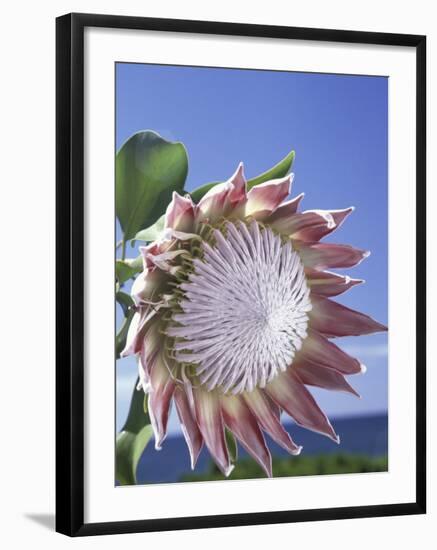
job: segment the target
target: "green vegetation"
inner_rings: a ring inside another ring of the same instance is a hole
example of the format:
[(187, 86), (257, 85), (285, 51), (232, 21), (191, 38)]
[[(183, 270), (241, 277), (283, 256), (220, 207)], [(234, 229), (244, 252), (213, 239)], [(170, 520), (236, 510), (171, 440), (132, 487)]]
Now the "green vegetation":
[[(296, 457), (278, 458), (273, 458), (273, 471), (274, 477), (285, 477), (311, 475), (357, 473), (388, 471), (388, 461), (387, 456), (371, 457), (362, 454), (332, 453), (309, 456), (301, 455)], [(243, 479), (262, 478), (266, 476), (259, 466), (251, 458), (239, 459), (235, 468), (228, 479)], [(221, 480), (225, 478), (212, 462), (208, 471), (203, 474), (184, 474), (179, 481), (206, 481)]]

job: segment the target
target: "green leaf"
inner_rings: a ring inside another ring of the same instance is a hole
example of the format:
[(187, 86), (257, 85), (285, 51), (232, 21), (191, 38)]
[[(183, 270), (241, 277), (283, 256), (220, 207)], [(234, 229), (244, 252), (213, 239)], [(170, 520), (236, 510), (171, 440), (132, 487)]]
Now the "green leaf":
[(147, 228), (142, 230), (136, 234), (134, 240), (137, 240), (149, 242), (157, 240), (164, 229), (165, 215), (162, 215), (156, 222), (156, 223), (151, 226)]
[(121, 285), (128, 280), (136, 275), (140, 270), (136, 269), (136, 268), (131, 266), (128, 262), (122, 260), (116, 259), (115, 269), (117, 282)]
[(125, 259), (124, 261), (130, 268), (135, 270), (137, 273), (144, 270), (143, 262), (143, 258), (141, 254), (136, 257), (137, 258)]
[[(281, 178), (287, 175), (291, 167), (295, 157), (295, 152), (292, 151), (273, 167), (265, 172), (247, 181), (247, 188), (248, 190), (255, 186), (270, 180), (273, 179)], [(220, 183), (221, 182), (215, 182), (211, 183), (205, 184), (191, 192), (190, 194), (194, 202), (198, 203), (200, 200), (211, 188)]]
[(116, 291), (118, 292), (120, 288), (128, 279), (133, 278), (139, 273), (144, 270), (143, 259), (142, 255), (140, 255), (135, 258), (122, 260), (116, 260)]
[(128, 312), (129, 308), (130, 308), (135, 305), (135, 304), (131, 296), (124, 292), (120, 291), (119, 291), (117, 292), (116, 293), (116, 300), (120, 305), (122, 307), (124, 315), (126, 316)]
[(195, 190), (190, 193), (190, 195), (192, 199), (195, 203), (198, 203), (205, 194), (212, 188), (222, 182), (211, 182), (213, 183), (208, 183), (201, 186)]
[(179, 142), (169, 142), (153, 131), (143, 131), (135, 134), (126, 141), (116, 155), (116, 213), (121, 225), (124, 235), (124, 241), (134, 238), (137, 232), (154, 224), (164, 212), (171, 199), (173, 191), (182, 193), (188, 170), (188, 159), (186, 150), (183, 144)]
[(231, 431), (226, 428), (225, 429), (225, 436), (229, 454), (232, 463), (236, 463), (238, 458), (238, 450), (237, 443), (235, 437)]
[(119, 359), (121, 353), (125, 347), (130, 324), (134, 315), (135, 311), (132, 309), (128, 311), (126, 316), (119, 331), (116, 335), (115, 340), (115, 345), (116, 359)]
[(116, 439), (116, 478), (121, 485), (133, 485), (137, 483), (136, 472), (139, 460), (150, 439), (153, 434), (153, 430), (150, 424), (150, 417), (144, 410), (144, 391), (135, 389), (138, 383), (138, 378), (133, 391), (130, 408), (126, 422)]
[(125, 348), (127, 336), (130, 324), (135, 313), (133, 306), (134, 302), (130, 296), (124, 292), (118, 291), (116, 294), (116, 299), (122, 308), (125, 318), (119, 331), (116, 335), (115, 340), (115, 345), (116, 359), (119, 359), (122, 351)]
[(290, 153), (274, 166), (270, 169), (254, 178), (248, 180), (247, 184), (247, 188), (250, 189), (255, 186), (270, 180), (274, 179), (281, 178), (287, 175), (294, 161), (295, 156), (295, 152), (291, 151)]

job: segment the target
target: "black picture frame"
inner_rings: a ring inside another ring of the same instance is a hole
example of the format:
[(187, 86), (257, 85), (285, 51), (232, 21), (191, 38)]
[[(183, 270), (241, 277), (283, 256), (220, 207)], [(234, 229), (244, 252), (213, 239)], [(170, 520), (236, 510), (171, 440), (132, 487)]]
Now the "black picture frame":
[[(425, 513), (426, 509), (426, 312), (426, 188), (426, 36), (229, 23), (74, 13), (56, 19), (56, 122), (57, 144), (56, 153), (57, 207), (56, 264), (56, 464), (56, 531), (71, 536), (78, 536), (280, 523), (417, 514)], [(101, 523), (84, 523), (84, 314), (84, 107), (84, 31), (85, 27), (98, 27), (223, 35), (401, 46), (415, 49), (417, 65), (416, 82), (416, 180), (417, 210), (416, 321), (417, 325), (416, 380), (416, 497), (415, 502), (335, 508), (156, 519)]]

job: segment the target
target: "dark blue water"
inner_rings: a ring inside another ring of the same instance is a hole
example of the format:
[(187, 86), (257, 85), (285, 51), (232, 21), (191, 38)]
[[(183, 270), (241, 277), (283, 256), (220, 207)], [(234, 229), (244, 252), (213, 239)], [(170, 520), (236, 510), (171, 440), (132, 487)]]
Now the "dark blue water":
[[(388, 420), (386, 414), (360, 417), (333, 419), (332, 423), (341, 439), (341, 444), (337, 445), (327, 438), (291, 424), (285, 426), (295, 442), (303, 446), (302, 455), (306, 454), (310, 455), (334, 452), (361, 453), (371, 456), (377, 456), (387, 454), (388, 448)], [(138, 484), (178, 482), (182, 475), (191, 472), (189, 458), (189, 452), (183, 437), (170, 437), (164, 441), (161, 451), (154, 451), (152, 440), (138, 465), (137, 474)], [(211, 461), (208, 451), (204, 448), (199, 457), (196, 467), (195, 472), (201, 473), (207, 470)], [(267, 442), (273, 456), (287, 456), (286, 452), (267, 437)], [(240, 446), (239, 451), (239, 457), (248, 456)]]

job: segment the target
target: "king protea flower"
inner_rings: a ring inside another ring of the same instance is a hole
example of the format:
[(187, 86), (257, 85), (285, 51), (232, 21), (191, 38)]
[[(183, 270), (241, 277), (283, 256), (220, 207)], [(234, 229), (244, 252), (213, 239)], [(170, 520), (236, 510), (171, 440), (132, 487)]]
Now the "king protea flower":
[(196, 206), (188, 195), (183, 197), (175, 192), (165, 214), (165, 229), (160, 239), (141, 249), (145, 268), (131, 287), (136, 309), (123, 355), (138, 354), (140, 386), (148, 395), (148, 408), (155, 436), (155, 448), (160, 449), (166, 435), (170, 406), (174, 402), (191, 458), (192, 469), (204, 443), (223, 474), (228, 477), (233, 467), (226, 441), (225, 428), (232, 432), (247, 451), (260, 465), (268, 476), (272, 475), (271, 455), (265, 441), (264, 432), (293, 456), (302, 451), (280, 423), (281, 410), (287, 412), (297, 424), (326, 436), (338, 443), (340, 438), (306, 387), (311, 386), (357, 394), (344, 377), (363, 372), (365, 368), (359, 360), (348, 355), (331, 341), (337, 337), (368, 334), (388, 329), (368, 316), (330, 300), (363, 281), (327, 271), (332, 268), (348, 268), (360, 263), (370, 253), (344, 244), (320, 243), (321, 239), (340, 226), (353, 209), (297, 211), (303, 194), (283, 203), (290, 192), (292, 176), (266, 182), (248, 190), (241, 163), (234, 175), (227, 182), (214, 186)]

